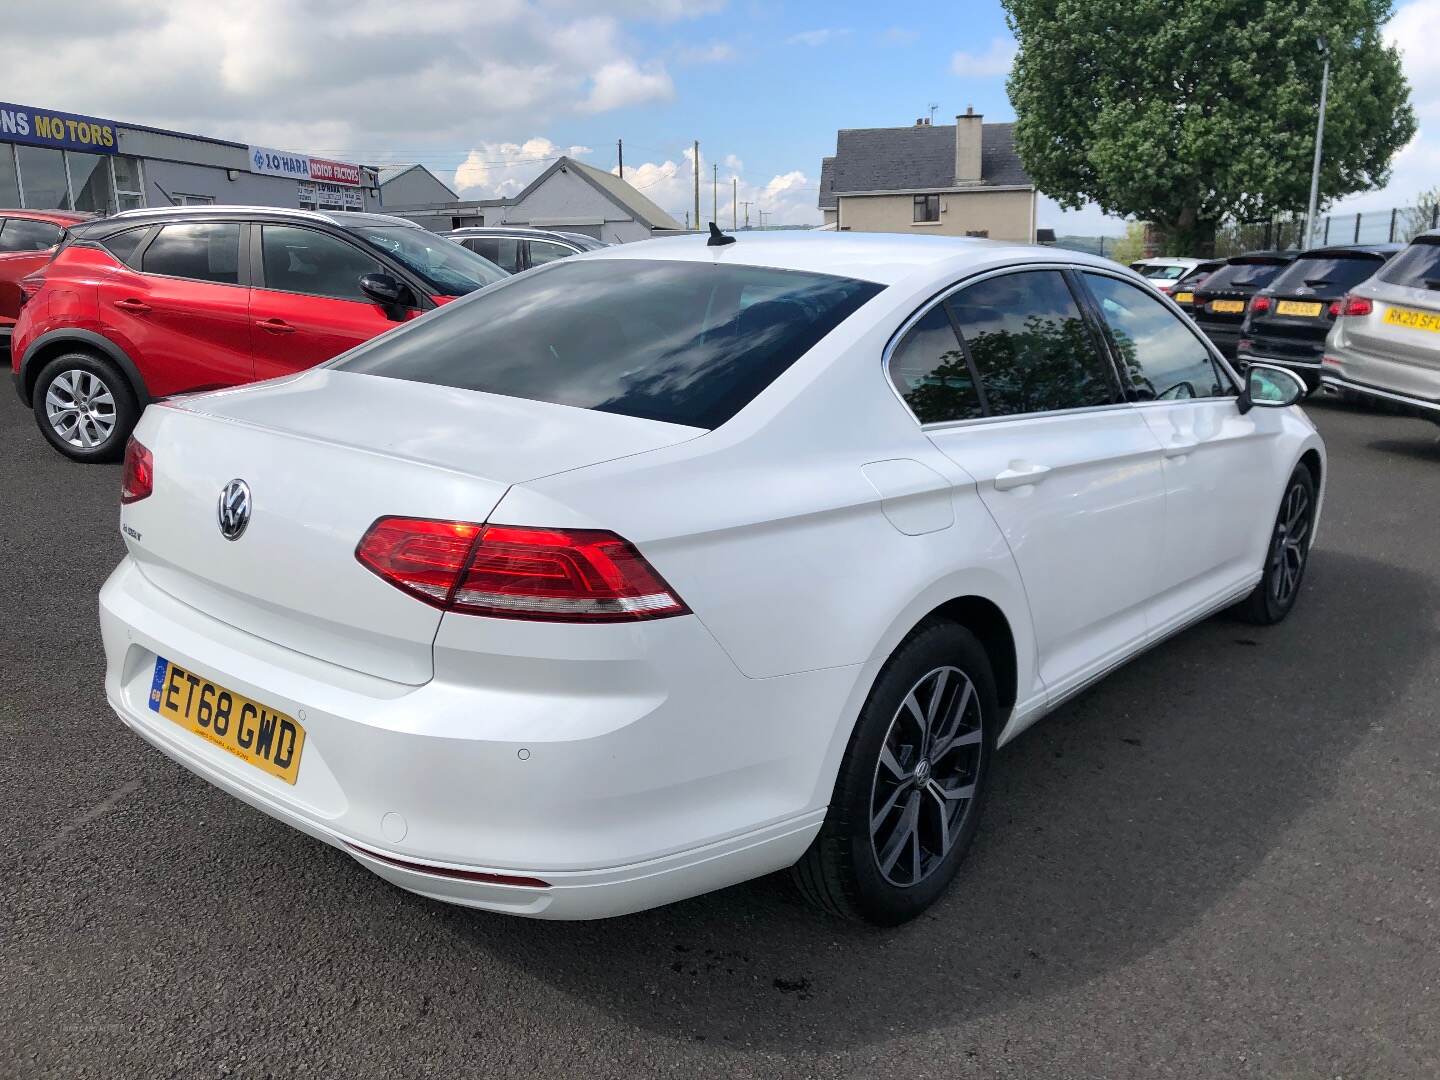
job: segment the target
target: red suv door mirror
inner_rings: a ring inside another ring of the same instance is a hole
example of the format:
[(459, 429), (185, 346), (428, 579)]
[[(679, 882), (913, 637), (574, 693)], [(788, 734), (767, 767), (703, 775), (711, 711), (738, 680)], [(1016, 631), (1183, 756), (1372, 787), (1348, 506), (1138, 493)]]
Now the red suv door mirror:
[(384, 308), (388, 316), (397, 321), (404, 319), (406, 310), (418, 307), (418, 301), (409, 286), (387, 273), (371, 273), (361, 277), (359, 283), (361, 291), (368, 297)]

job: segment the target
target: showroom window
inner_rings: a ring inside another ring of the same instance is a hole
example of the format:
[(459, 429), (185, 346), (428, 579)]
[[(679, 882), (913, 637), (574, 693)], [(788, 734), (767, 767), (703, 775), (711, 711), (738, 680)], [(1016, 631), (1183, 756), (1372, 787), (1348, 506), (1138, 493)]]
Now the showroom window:
[(25, 208), (40, 209), (71, 209), (73, 205), (69, 192), (63, 151), (17, 144), (15, 150), (21, 182), (23, 200)]
[(106, 214), (145, 206), (142, 167), (139, 159), (123, 155), (107, 156), (29, 146), (0, 143), (0, 205), (32, 209), (72, 209)]

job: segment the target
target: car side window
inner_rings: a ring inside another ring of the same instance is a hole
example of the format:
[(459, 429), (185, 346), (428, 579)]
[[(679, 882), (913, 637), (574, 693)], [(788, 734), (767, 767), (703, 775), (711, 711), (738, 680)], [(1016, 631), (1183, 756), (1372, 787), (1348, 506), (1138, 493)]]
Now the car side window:
[(1199, 337), (1157, 299), (1135, 285), (1113, 277), (1088, 272), (1083, 274), (1118, 350), (1122, 379), (1140, 400), (1167, 400), (1227, 396), (1231, 391), (1229, 382)]
[(109, 250), (119, 262), (128, 264), (129, 260), (148, 233), (148, 226), (125, 231), (108, 237), (101, 241), (102, 246)]
[(381, 272), (383, 268), (378, 261), (342, 239), (309, 228), (275, 225), (261, 225), (261, 240), (265, 288), (314, 296), (374, 303), (361, 291), (359, 283), (362, 276)]
[(477, 254), (500, 266), (511, 274), (519, 271), (520, 240), (500, 237), (473, 237), (463, 240), (464, 244)]
[(891, 356), (889, 374), (894, 385), (922, 425), (978, 418), (984, 415), (974, 376), (960, 344), (944, 302), (934, 306), (911, 327)]
[(236, 223), (185, 223), (164, 226), (145, 251), (142, 260), (142, 272), (227, 284), (238, 284), (240, 224)]
[(575, 253), (570, 249), (550, 242), (535, 240), (528, 241), (529, 249), (529, 265), (533, 267), (567, 257)]
[(45, 251), (59, 243), (63, 231), (60, 227), (50, 223), (18, 218), (0, 219), (0, 252), (34, 252)]
[(981, 386), (990, 415), (1004, 416), (1107, 405), (1119, 400), (1112, 372), (1063, 275), (1055, 269), (1008, 273), (981, 281), (954, 294), (949, 301)]

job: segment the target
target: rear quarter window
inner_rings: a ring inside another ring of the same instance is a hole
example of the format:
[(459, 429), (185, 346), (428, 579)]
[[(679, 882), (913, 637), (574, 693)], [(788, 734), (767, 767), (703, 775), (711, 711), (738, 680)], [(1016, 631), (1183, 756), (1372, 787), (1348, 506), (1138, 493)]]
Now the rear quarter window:
[(718, 428), (883, 287), (867, 281), (768, 268), (673, 261), (559, 260), (551, 266), (498, 285), (358, 349), (336, 364), (337, 369), (560, 404), (703, 428)]
[(1365, 256), (1331, 256), (1327, 257), (1298, 259), (1276, 277), (1271, 287), (1276, 293), (1285, 293), (1300, 289), (1307, 289), (1323, 295), (1340, 295), (1369, 278), (1383, 265), (1381, 259)]
[(1209, 292), (1230, 289), (1262, 288), (1271, 283), (1285, 267), (1282, 265), (1245, 263), (1247, 264), (1228, 264), (1220, 268), (1203, 283), (1203, 290)]
[(1440, 238), (1416, 241), (1390, 261), (1378, 276), (1379, 280), (1388, 284), (1421, 289), (1440, 289)]

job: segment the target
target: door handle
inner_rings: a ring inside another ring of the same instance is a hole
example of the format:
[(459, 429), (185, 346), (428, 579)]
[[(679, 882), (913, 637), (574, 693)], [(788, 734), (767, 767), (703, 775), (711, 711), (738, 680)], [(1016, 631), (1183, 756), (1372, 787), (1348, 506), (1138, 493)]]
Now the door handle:
[(1198, 439), (1185, 439), (1177, 437), (1165, 446), (1163, 455), (1167, 458), (1178, 458), (1186, 456), (1198, 446)]
[(1051, 471), (1050, 467), (1018, 461), (1011, 461), (1010, 467), (998, 473), (995, 478), (994, 483), (996, 490), (1003, 491), (1041, 483)]
[(281, 319), (275, 318), (261, 320), (256, 320), (256, 324), (259, 328), (273, 333), (282, 334), (294, 333), (296, 328)]
[(116, 300), (114, 306), (125, 311), (138, 314), (149, 313), (152, 309), (149, 305), (140, 300), (131, 298)]

